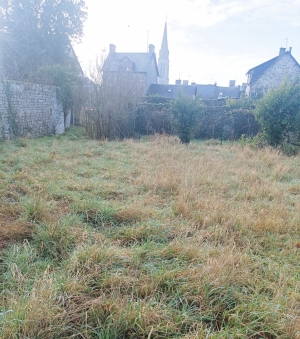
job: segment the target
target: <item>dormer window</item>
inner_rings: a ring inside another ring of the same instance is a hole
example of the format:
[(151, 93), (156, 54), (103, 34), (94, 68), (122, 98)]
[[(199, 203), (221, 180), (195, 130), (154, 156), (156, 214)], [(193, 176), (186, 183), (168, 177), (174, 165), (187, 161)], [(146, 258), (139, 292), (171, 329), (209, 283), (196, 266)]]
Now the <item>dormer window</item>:
[(131, 72), (133, 69), (133, 62), (126, 56), (124, 57), (120, 60), (120, 70), (122, 71)]

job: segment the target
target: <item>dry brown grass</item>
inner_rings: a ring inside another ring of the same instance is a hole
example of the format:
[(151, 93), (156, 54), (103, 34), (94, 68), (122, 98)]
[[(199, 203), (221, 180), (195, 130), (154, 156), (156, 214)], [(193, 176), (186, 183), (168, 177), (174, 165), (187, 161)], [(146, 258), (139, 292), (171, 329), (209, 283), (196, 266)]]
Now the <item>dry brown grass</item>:
[(103, 142), (69, 139), (68, 134), (59, 141), (55, 138), (26, 140), (27, 146), (19, 148), (9, 143), (2, 146), (8, 156), (0, 167), (1, 198), (0, 213), (0, 237), (3, 244), (20, 242), (4, 250), (0, 279), (4, 289), (0, 302), (4, 306), (0, 313), (12, 310), (0, 322), (4, 338), (24, 337), (37, 338), (163, 338), (297, 338), (299, 334), (299, 264), (300, 162), (299, 157), (287, 157), (273, 149), (258, 150), (236, 144), (220, 145), (216, 142), (194, 143), (183, 147), (175, 137), (155, 136), (147, 141)]

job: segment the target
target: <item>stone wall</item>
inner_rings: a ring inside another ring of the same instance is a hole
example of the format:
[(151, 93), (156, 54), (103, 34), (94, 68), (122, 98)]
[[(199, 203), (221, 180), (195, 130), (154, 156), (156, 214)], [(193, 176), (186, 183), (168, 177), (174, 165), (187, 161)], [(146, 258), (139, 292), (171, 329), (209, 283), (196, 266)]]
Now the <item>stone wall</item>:
[(258, 93), (265, 93), (272, 89), (279, 87), (286, 79), (289, 82), (295, 81), (298, 78), (300, 78), (300, 67), (290, 54), (289, 52), (285, 52), (282, 56), (279, 56), (274, 65), (265, 70), (260, 77), (253, 82), (249, 89), (249, 85), (246, 92), (251, 94)]
[(3, 81), (0, 84), (0, 139), (7, 139), (29, 135), (33, 137), (37, 137), (52, 134), (59, 134), (63, 133), (65, 128), (64, 115), (61, 103), (57, 101), (56, 88), (52, 86), (34, 84), (25, 82)]

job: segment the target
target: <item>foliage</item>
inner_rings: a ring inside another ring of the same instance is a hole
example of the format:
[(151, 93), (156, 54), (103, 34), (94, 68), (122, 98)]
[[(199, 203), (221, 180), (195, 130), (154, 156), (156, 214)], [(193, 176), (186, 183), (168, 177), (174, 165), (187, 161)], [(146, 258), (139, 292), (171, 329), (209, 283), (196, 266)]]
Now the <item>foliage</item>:
[(172, 118), (170, 110), (170, 103), (165, 100), (167, 99), (157, 96), (150, 96), (146, 98), (145, 102), (142, 102), (137, 105), (135, 130), (139, 135), (143, 134), (145, 135), (149, 134), (162, 133), (172, 134), (172, 126), (171, 122)]
[[(253, 111), (256, 104), (255, 100), (243, 98), (238, 100), (227, 99), (224, 106), (225, 101), (217, 100), (210, 100), (200, 101), (205, 105), (201, 107), (203, 112), (197, 116), (194, 132), (194, 138), (199, 139), (207, 139), (238, 140), (243, 134), (247, 137), (253, 137), (259, 132), (259, 125), (255, 118)], [(156, 95), (147, 97), (144, 102), (139, 103), (137, 108), (136, 131), (140, 134), (166, 133), (171, 134), (174, 132), (172, 128), (172, 114), (170, 109), (171, 105), (171, 101)]]
[(254, 149), (262, 149), (268, 146), (268, 144), (264, 134), (262, 133), (257, 133), (254, 137), (250, 137), (245, 135), (246, 134), (241, 135), (240, 139), (239, 140), (239, 144), (243, 146), (249, 146)]
[[(19, 125), (16, 118), (16, 112), (13, 106), (12, 94), (11, 87), (11, 83), (8, 81), (3, 81), (2, 84), (3, 82), (4, 91), (7, 103), (7, 109), (8, 117), (7, 121), (9, 126), (10, 131), (9, 131), (11, 135), (15, 137), (20, 135), (19, 126)], [(4, 136), (4, 131), (2, 131), (2, 135)]]
[(174, 127), (182, 143), (187, 144), (189, 143), (192, 137), (194, 129), (195, 129), (195, 125), (199, 116), (203, 111), (203, 106), (201, 106), (199, 102), (193, 98), (185, 96), (180, 92), (178, 96), (174, 101), (171, 102), (171, 111), (173, 115), (173, 121)]
[(255, 111), (255, 115), (260, 124), (268, 142), (272, 146), (277, 146), (290, 139), (291, 135), (299, 132), (300, 114), (300, 83), (296, 82), (291, 84), (284, 82), (280, 87), (269, 92), (261, 99), (258, 102)]
[(78, 40), (83, 34), (83, 23), (86, 18), (85, 4), (83, 0), (8, 0), (1, 2), (0, 9), (1, 16), (0, 31), (1, 63), (4, 70), (4, 74), (7, 78), (20, 80), (27, 79), (29, 73), (35, 70), (39, 67), (50, 64), (62, 64), (66, 65), (71, 63), (70, 50), (70, 40)]
[(238, 99), (226, 99), (226, 107), (228, 111), (239, 110), (249, 110), (251, 111), (256, 108), (255, 107), (257, 102), (258, 101), (251, 98), (243, 98), (245, 97)]
[(300, 149), (298, 144), (295, 145), (288, 142), (287, 142), (280, 145), (280, 151), (284, 154), (288, 156), (295, 156), (299, 154), (300, 153)]
[(154, 95), (152, 94), (153, 95), (149, 95), (146, 97), (146, 101), (147, 103), (160, 104), (167, 103), (168, 101), (169, 100), (159, 95), (155, 94)]
[(75, 93), (75, 87), (80, 81), (80, 77), (69, 68), (65, 66), (57, 65), (50, 65), (41, 67), (35, 72), (30, 75), (33, 80), (38, 83), (49, 84), (57, 87), (58, 100), (62, 103), (64, 111), (65, 112), (70, 109), (71, 109), (74, 101)]

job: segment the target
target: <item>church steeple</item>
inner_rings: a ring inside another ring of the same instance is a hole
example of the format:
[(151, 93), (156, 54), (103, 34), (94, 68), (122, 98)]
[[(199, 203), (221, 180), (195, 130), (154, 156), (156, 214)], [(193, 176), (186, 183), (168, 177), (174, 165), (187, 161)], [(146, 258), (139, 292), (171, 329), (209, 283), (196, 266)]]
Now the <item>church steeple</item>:
[(164, 31), (161, 48), (159, 53), (158, 64), (159, 76), (158, 83), (163, 84), (168, 84), (169, 82), (169, 52), (168, 47), (167, 28), (167, 23), (165, 23)]

